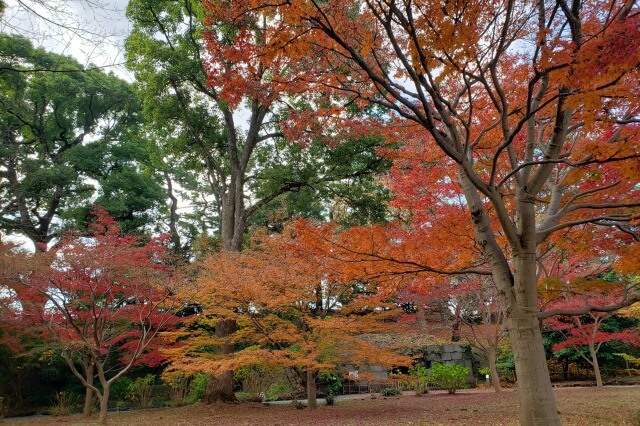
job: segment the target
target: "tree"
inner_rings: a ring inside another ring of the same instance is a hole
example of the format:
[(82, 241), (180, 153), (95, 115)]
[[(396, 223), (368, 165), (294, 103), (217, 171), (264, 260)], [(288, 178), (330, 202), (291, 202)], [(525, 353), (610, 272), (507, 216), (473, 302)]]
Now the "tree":
[[(313, 212), (309, 198), (319, 198), (318, 192), (329, 199), (349, 200), (349, 205), (371, 205), (385, 199), (386, 193), (371, 180), (371, 175), (386, 168), (389, 164), (374, 153), (379, 139), (362, 137), (358, 133), (345, 143), (360, 161), (346, 162), (345, 157), (317, 144), (307, 151), (282, 142), (282, 130), (277, 126), (279, 106), (288, 108), (286, 94), (272, 84), (272, 75), (295, 75), (296, 61), (284, 61), (267, 66), (259, 52), (264, 46), (261, 35), (265, 30), (259, 13), (235, 23), (227, 19), (226, 4), (221, 3), (205, 14), (201, 2), (186, 0), (178, 2), (162, 0), (129, 2), (128, 15), (135, 25), (126, 43), (128, 67), (135, 73), (147, 117), (155, 129), (152, 133), (161, 146), (159, 156), (167, 181), (176, 180), (198, 202), (194, 205), (202, 234), (214, 228), (222, 250), (241, 251), (248, 221), (259, 221), (258, 212), (287, 193), (297, 192), (288, 198), (290, 214), (297, 213), (294, 204), (305, 213)], [(235, 329), (232, 322), (225, 323), (221, 318), (217, 333)], [(358, 194), (353, 183), (367, 183), (371, 191)], [(233, 388), (217, 391), (226, 400), (234, 400)], [(232, 383), (230, 371), (221, 383)], [(380, 218), (381, 208), (370, 208)], [(171, 223), (178, 224), (179, 218), (174, 214)], [(174, 197), (171, 205), (175, 207), (179, 197)], [(177, 236), (178, 229), (176, 225), (172, 233)]]
[(33, 48), (29, 41), (21, 37), (1, 35), (0, 49), (3, 53), (0, 63), (0, 120), (4, 129), (0, 137), (0, 228), (7, 232), (19, 233), (29, 238), (40, 251), (66, 227), (83, 227), (92, 197), (103, 201), (115, 217), (131, 230), (140, 228), (150, 220), (149, 213), (161, 205), (164, 195), (153, 174), (141, 171), (146, 156), (140, 148), (140, 140), (134, 131), (139, 122), (137, 116), (137, 101), (128, 84), (112, 75), (106, 75), (98, 70), (86, 71), (72, 59)]
[(5, 372), (1, 375), (8, 380), (12, 391), (12, 398), (16, 406), (21, 407), (23, 402), (22, 389), (23, 383), (27, 377), (33, 373), (32, 360), (26, 350), (35, 339), (33, 331), (19, 316), (18, 292), (24, 295), (24, 288), (20, 286), (19, 277), (27, 269), (26, 265), (28, 260), (25, 254), (17, 252), (15, 245), (6, 242), (0, 235), (0, 354), (0, 368)]
[[(300, 213), (306, 216), (316, 215), (337, 198), (356, 212), (357, 220), (381, 219), (383, 209), (378, 207), (386, 198), (386, 192), (370, 176), (386, 170), (389, 164), (374, 152), (381, 139), (355, 134), (345, 142), (344, 146), (332, 149), (315, 141), (308, 146), (290, 144), (284, 139), (278, 124), (282, 109), (312, 107), (301, 101), (297, 102), (272, 84), (272, 74), (295, 73), (296, 65), (292, 60), (266, 67), (260, 54), (262, 25), (259, 14), (235, 23), (228, 21), (223, 3), (216, 7), (215, 13), (206, 14), (200, 2), (190, 0), (164, 1), (130, 1), (127, 14), (135, 26), (126, 43), (128, 67), (134, 72), (144, 105), (145, 114), (150, 124), (149, 132), (156, 145), (158, 166), (167, 171), (166, 178), (178, 183), (184, 194), (175, 198), (191, 199), (197, 221), (192, 221), (190, 234), (212, 230), (219, 235), (220, 246), (227, 250), (240, 250), (247, 224), (265, 223), (268, 209), (280, 208), (280, 199), (285, 198), (287, 216)], [(175, 216), (175, 223), (188, 218)]]
[[(562, 315), (548, 318), (545, 323), (551, 330), (560, 332), (564, 336), (564, 340), (553, 345), (553, 351), (560, 351), (566, 348), (571, 348), (592, 366), (598, 387), (602, 387), (603, 383), (598, 358), (598, 352), (604, 343), (614, 341), (640, 346), (640, 334), (635, 330), (631, 329), (615, 330), (607, 329), (606, 324), (607, 320), (617, 313), (615, 311), (603, 312), (591, 311), (581, 315), (568, 316)], [(573, 310), (578, 310), (586, 304), (598, 306), (606, 306), (616, 304), (621, 297), (615, 293), (620, 290), (614, 283), (603, 281), (591, 281), (583, 282), (577, 281), (562, 296), (551, 302), (548, 309)], [(586, 346), (588, 350), (588, 357), (581, 349)]]
[[(638, 35), (638, 15), (634, 3), (579, 1), (459, 3), (405, 2), (297, 1), (274, 5), (260, 0), (236, 1), (229, 13), (238, 20), (258, 9), (272, 18), (272, 30), (264, 36), (276, 54), (303, 60), (312, 54), (317, 71), (305, 75), (327, 90), (351, 96), (354, 102), (373, 103), (387, 108), (399, 128), (397, 134), (421, 135), (404, 146), (406, 154), (429, 159), (445, 169), (449, 180), (458, 181), (478, 247), (482, 250), (505, 308), (519, 382), (521, 424), (560, 424), (548, 372), (539, 324), (536, 267), (537, 248), (554, 233), (575, 226), (611, 226), (611, 232), (621, 232), (627, 244), (636, 246), (639, 239), (634, 211), (639, 205), (637, 135), (638, 113), (638, 52), (631, 40)], [(620, 303), (630, 304), (640, 297), (634, 293)], [(615, 306), (600, 306), (599, 311), (615, 310)], [(350, 74), (335, 73), (347, 69)]]
[(500, 381), (497, 368), (497, 360), (500, 350), (500, 345), (506, 336), (504, 320), (505, 313), (497, 294), (495, 285), (488, 278), (480, 279), (473, 276), (464, 281), (471, 281), (467, 283), (461, 283), (462, 289), (456, 287), (452, 296), (456, 304), (461, 305), (459, 315), (462, 331), (462, 337), (474, 346), (482, 350), (489, 363), (490, 378), (496, 392), (501, 392)]
[[(395, 304), (385, 300), (387, 296), (370, 283), (343, 280), (340, 273), (333, 265), (318, 260), (308, 251), (314, 248), (300, 247), (287, 229), (284, 235), (263, 235), (255, 237), (251, 248), (240, 253), (222, 252), (208, 257), (199, 282), (201, 290), (199, 300), (204, 312), (192, 321), (208, 323), (212, 317), (234, 318), (239, 328), (223, 340), (213, 339), (202, 327), (196, 334), (191, 327), (187, 333), (191, 336), (173, 355), (172, 369), (227, 371), (250, 365), (275, 365), (293, 368), (305, 384), (310, 408), (316, 407), (316, 378), (321, 371), (332, 371), (343, 364), (396, 366), (411, 363), (410, 359), (375, 347), (357, 336), (389, 329), (392, 320), (400, 314)], [(220, 356), (210, 352), (211, 345), (234, 344), (238, 350)]]
[[(210, 21), (210, 44), (222, 50), (206, 61), (202, 5), (193, 1), (170, 2), (162, 0), (150, 2), (134, 1), (128, 5), (128, 16), (134, 21), (134, 28), (127, 41), (128, 66), (134, 71), (145, 100), (147, 113), (161, 129), (169, 128), (173, 134), (179, 130), (171, 151), (176, 151), (188, 168), (203, 174), (210, 193), (214, 195), (223, 249), (237, 251), (241, 249), (246, 221), (258, 208), (282, 193), (292, 188), (286, 185), (249, 206), (245, 206), (245, 193), (248, 169), (257, 145), (273, 138), (275, 134), (268, 127), (268, 117), (271, 112), (271, 104), (276, 96), (266, 80), (267, 70), (260, 64), (260, 60), (249, 55), (253, 44), (250, 37), (257, 36), (248, 24), (235, 30), (222, 22)], [(208, 77), (204, 69), (219, 66), (225, 67), (225, 77), (236, 82), (236, 92), (232, 92), (219, 81)], [(245, 134), (237, 127), (237, 114), (243, 101), (247, 102), (248, 127)], [(198, 157), (186, 158), (187, 153), (197, 153)]]
[[(92, 225), (90, 239), (72, 234), (66, 235), (53, 253), (37, 254), (51, 262), (50, 267), (37, 270), (23, 280), (28, 288), (47, 300), (47, 304), (33, 303), (31, 299), (22, 299), (23, 317), (46, 328), (46, 336), (57, 348), (73, 373), (86, 388), (85, 414), (89, 414), (92, 394), (100, 401), (100, 423), (105, 423), (111, 385), (128, 371), (150, 346), (162, 330), (173, 325), (176, 320), (174, 313), (182, 305), (173, 297), (181, 283), (180, 276), (174, 275), (165, 255), (163, 240), (153, 239), (143, 244), (135, 237), (121, 235), (114, 220), (109, 217), (104, 209), (94, 211), (97, 221)], [(114, 356), (121, 357), (117, 365), (111, 365)], [(94, 375), (99, 379), (100, 387), (94, 384)]]

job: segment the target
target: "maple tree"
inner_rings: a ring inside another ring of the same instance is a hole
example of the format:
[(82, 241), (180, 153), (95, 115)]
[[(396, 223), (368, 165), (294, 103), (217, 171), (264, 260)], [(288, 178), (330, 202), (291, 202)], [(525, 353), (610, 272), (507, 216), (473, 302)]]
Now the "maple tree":
[(23, 402), (22, 393), (22, 385), (24, 380), (33, 370), (28, 367), (29, 361), (25, 353), (25, 337), (33, 338), (29, 325), (21, 320), (19, 313), (18, 297), (19, 293), (25, 295), (25, 290), (20, 284), (19, 277), (25, 271), (28, 259), (23, 253), (16, 252), (16, 246), (8, 242), (0, 235), (0, 351), (2, 355), (0, 359), (0, 366), (4, 371), (3, 376), (9, 378), (13, 394), (12, 397), (16, 406), (21, 406)]
[[(293, 368), (306, 385), (309, 407), (316, 408), (316, 379), (321, 371), (332, 371), (344, 364), (397, 366), (410, 363), (411, 359), (373, 346), (357, 336), (388, 330), (400, 313), (397, 305), (388, 301), (388, 294), (379, 292), (375, 284), (351, 280), (343, 280), (340, 264), (332, 264), (312, 255), (289, 235), (258, 235), (254, 237), (251, 247), (241, 253), (223, 252), (210, 256), (206, 261), (199, 282), (200, 290), (198, 300), (203, 309), (202, 314), (192, 319), (194, 323), (207, 324), (219, 317), (235, 319), (239, 328), (224, 339), (213, 339), (204, 328), (188, 327), (188, 339), (169, 354), (173, 360), (171, 369), (191, 371), (228, 371), (251, 365), (283, 366)], [(234, 345), (237, 350), (223, 355), (210, 351), (211, 345)], [(179, 330), (171, 334), (179, 341), (185, 332)]]
[(500, 382), (497, 367), (497, 358), (500, 352), (500, 346), (506, 336), (504, 321), (504, 311), (494, 285), (488, 277), (468, 275), (449, 279), (440, 279), (437, 283), (429, 284), (418, 278), (402, 287), (397, 294), (398, 301), (408, 308), (407, 320), (413, 320), (421, 332), (440, 337), (443, 341), (466, 342), (482, 351), (489, 364), (491, 383), (496, 391), (501, 391)]
[[(90, 228), (90, 235), (67, 234), (52, 252), (35, 255), (39, 266), (21, 278), (22, 284), (36, 297), (21, 297), (21, 317), (46, 329), (42, 336), (58, 349), (72, 372), (86, 388), (85, 415), (89, 415), (94, 394), (100, 402), (99, 423), (105, 423), (111, 385), (129, 371), (151, 346), (160, 331), (174, 325), (177, 319), (173, 314), (182, 304), (172, 296), (182, 284), (179, 275), (173, 274), (163, 239), (152, 239), (145, 243), (132, 236), (121, 235), (117, 225), (103, 209), (94, 209), (96, 220)], [(121, 358), (116, 366), (112, 361), (114, 354)], [(94, 376), (99, 380), (100, 388), (94, 383)]]
[[(545, 323), (551, 330), (558, 331), (564, 335), (565, 341), (554, 344), (553, 350), (557, 351), (567, 348), (572, 348), (593, 367), (597, 386), (602, 388), (603, 384), (598, 357), (598, 353), (603, 343), (614, 341), (640, 346), (640, 333), (633, 329), (626, 329), (615, 331), (609, 331), (604, 327), (606, 320), (617, 313), (616, 311), (591, 311), (582, 315), (567, 316), (563, 315), (548, 318)], [(585, 286), (585, 282), (566, 290), (563, 297), (558, 298), (547, 306), (551, 309), (570, 310), (580, 310), (586, 303), (597, 306), (606, 306), (615, 304), (621, 298), (615, 294), (618, 289), (607, 282), (589, 282)], [(585, 355), (581, 349), (586, 346), (589, 355)]]
[[(386, 108), (403, 156), (420, 159), (420, 170), (442, 168), (444, 179), (430, 183), (457, 182), (474, 238), (488, 265), (505, 308), (519, 383), (521, 424), (560, 424), (548, 373), (539, 325), (536, 265), (539, 246), (555, 233), (578, 225), (610, 227), (610, 233), (620, 232), (627, 246), (623, 251), (636, 252), (639, 198), (637, 137), (638, 127), (638, 50), (632, 42), (640, 33), (636, 3), (565, 0), (529, 2), (504, 1), (435, 3), (422, 1), (402, 2), (388, 1), (303, 0), (276, 4), (255, 0), (234, 1), (228, 12), (238, 21), (257, 11), (271, 18), (270, 32), (263, 36), (272, 49), (274, 62), (285, 56), (303, 61), (313, 56), (313, 71), (299, 77), (313, 81), (317, 89), (341, 94), (350, 103), (372, 103)], [(424, 271), (452, 273), (464, 270), (454, 263), (443, 268), (420, 268)], [(422, 188), (426, 193), (435, 189), (433, 200), (443, 202), (433, 185)], [(635, 292), (619, 303), (629, 304), (640, 298)], [(346, 103), (331, 105), (334, 119)], [(599, 311), (614, 310), (616, 306), (599, 306)], [(408, 187), (410, 181), (398, 181), (398, 187)], [(332, 117), (318, 113), (322, 121)], [(391, 245), (380, 238), (380, 246)], [(594, 306), (583, 306), (586, 313)]]
[[(129, 1), (127, 13), (135, 26), (126, 43), (128, 67), (135, 73), (149, 123), (149, 132), (159, 146), (155, 155), (170, 190), (171, 206), (170, 226), (176, 245), (180, 245), (179, 230), (181, 222), (177, 207), (180, 190), (183, 199), (191, 199), (195, 211), (189, 227), (192, 235), (215, 230), (222, 250), (241, 251), (248, 224), (265, 218), (277, 199), (285, 204), (288, 213), (317, 214), (326, 206), (317, 199), (341, 199), (365, 217), (373, 215), (381, 216), (377, 201), (385, 198), (386, 194), (369, 175), (388, 166), (388, 162), (375, 155), (376, 138), (354, 138), (335, 150), (317, 143), (307, 147), (285, 143), (279, 124), (279, 109), (291, 109), (297, 102), (272, 81), (273, 75), (294, 75), (299, 67), (298, 61), (285, 59), (267, 64), (260, 53), (265, 44), (262, 38), (265, 24), (258, 12), (235, 23), (228, 20), (228, 3), (209, 3), (207, 14), (199, 1)], [(235, 400), (231, 371), (218, 383), (229, 385), (215, 392), (223, 400)], [(234, 322), (221, 320), (215, 332), (223, 334), (234, 329)]]
[(505, 322), (504, 324), (505, 313), (494, 284), (488, 279), (471, 278), (466, 288), (456, 291), (452, 297), (457, 305), (461, 305), (459, 317), (461, 324), (463, 338), (474, 346), (482, 350), (489, 364), (489, 368), (491, 383), (495, 391), (499, 392), (501, 389), (497, 366), (497, 360), (500, 350), (500, 346), (506, 337)]

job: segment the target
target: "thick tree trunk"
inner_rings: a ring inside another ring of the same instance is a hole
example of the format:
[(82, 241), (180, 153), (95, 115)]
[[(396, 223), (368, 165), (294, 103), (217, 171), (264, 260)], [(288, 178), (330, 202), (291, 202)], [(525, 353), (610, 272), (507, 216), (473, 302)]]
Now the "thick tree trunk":
[(24, 402), (22, 394), (22, 378), (20, 374), (21, 373), (18, 373), (14, 375), (14, 379), (12, 382), (13, 391), (15, 398), (15, 406), (18, 407), (22, 407)]
[[(203, 403), (217, 403), (222, 402), (226, 403), (233, 402), (238, 402), (234, 392), (233, 383), (233, 371), (225, 371), (216, 377), (210, 377), (206, 392), (202, 399)], [(237, 329), (236, 321), (232, 319), (221, 319), (217, 322), (215, 332), (216, 338), (225, 338), (233, 334)], [(220, 344), (215, 352), (219, 355), (224, 355), (232, 353), (234, 349), (233, 345), (227, 344)]]
[(500, 197), (492, 193), (492, 204), (498, 208), (498, 216), (511, 246), (510, 260), (498, 241), (478, 190), (461, 166), (459, 182), (464, 192), (470, 212), (476, 238), (487, 260), (491, 266), (492, 275), (503, 305), (506, 309), (506, 317), (515, 363), (520, 404), (520, 421), (523, 426), (560, 426), (561, 422), (551, 384), (538, 317), (537, 281), (536, 270), (536, 226), (534, 202), (535, 198), (530, 195), (526, 186), (520, 189), (516, 195), (517, 215), (514, 222), (505, 211)]
[[(83, 416), (87, 417), (91, 416), (92, 412), (93, 402), (93, 390), (88, 386), (86, 386), (85, 391), (85, 398), (83, 410)], [(87, 367), (86, 372), (86, 380), (89, 385), (93, 385), (94, 377), (94, 364), (90, 363)]]
[(308, 408), (313, 409), (317, 409), (317, 402), (316, 379), (316, 372), (310, 369), (306, 370), (306, 389), (307, 397), (308, 405), (307, 403)]
[(100, 411), (98, 424), (106, 424), (106, 420), (108, 409), (108, 405), (110, 390), (109, 386), (108, 385), (104, 387), (102, 394), (100, 398)]
[(509, 314), (508, 323), (510, 336), (518, 380), (517, 379), (518, 392), (520, 403), (520, 421), (522, 425), (548, 426), (561, 424), (550, 380), (549, 372), (536, 310), (528, 311), (517, 309)]
[(500, 381), (497, 368), (497, 352), (494, 347), (490, 346), (488, 350), (489, 365), (490, 373), (490, 377), (491, 383), (493, 387), (496, 392), (500, 392), (501, 390)]
[(236, 170), (236, 175), (232, 175), (232, 181), (226, 193), (222, 196), (221, 217), (221, 241), (223, 250), (239, 252), (242, 248), (243, 236), (246, 223), (244, 204), (244, 198), (243, 177), (240, 172)]
[(593, 367), (596, 380), (596, 387), (603, 387), (603, 382), (600, 369), (596, 351), (593, 343), (588, 343), (588, 347), (591, 358), (591, 363)]

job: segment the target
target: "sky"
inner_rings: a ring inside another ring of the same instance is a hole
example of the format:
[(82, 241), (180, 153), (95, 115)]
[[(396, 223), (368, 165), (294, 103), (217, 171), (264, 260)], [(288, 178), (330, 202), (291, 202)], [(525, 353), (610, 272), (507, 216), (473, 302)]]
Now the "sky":
[(133, 78), (124, 67), (124, 40), (130, 31), (131, 25), (125, 15), (128, 0), (5, 0), (7, 8), (0, 22), (0, 33), (16, 33), (26, 36), (36, 45), (53, 52), (72, 56), (86, 67), (92, 65), (104, 68), (131, 82)]

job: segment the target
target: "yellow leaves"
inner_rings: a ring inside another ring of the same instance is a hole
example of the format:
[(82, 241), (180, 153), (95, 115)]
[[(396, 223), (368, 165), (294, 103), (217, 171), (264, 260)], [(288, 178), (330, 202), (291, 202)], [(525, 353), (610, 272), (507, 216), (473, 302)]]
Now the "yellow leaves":
[(618, 258), (613, 265), (615, 270), (623, 274), (631, 274), (636, 275), (640, 274), (640, 244), (636, 242), (637, 243), (632, 243), (620, 249)]
[[(297, 230), (279, 235), (258, 234), (251, 244), (251, 248), (241, 253), (222, 252), (208, 257), (199, 284), (207, 298), (201, 298), (202, 314), (196, 319), (192, 331), (182, 334), (167, 335), (167, 339), (183, 344), (169, 354), (175, 361), (172, 368), (189, 371), (206, 368), (218, 371), (249, 365), (269, 363), (284, 366), (304, 366), (315, 369), (331, 368), (348, 360), (378, 360), (397, 365), (405, 360), (390, 353), (383, 354), (371, 346), (355, 342), (353, 336), (366, 332), (389, 330), (389, 323), (399, 314), (395, 304), (384, 303), (376, 293), (378, 287), (364, 283), (356, 283), (342, 280), (341, 263), (316, 254), (315, 250), (324, 251), (324, 246), (316, 247)], [(236, 319), (238, 330), (226, 339), (214, 339), (212, 329), (220, 315)], [(243, 349), (228, 355), (215, 355), (217, 347), (230, 344)]]

